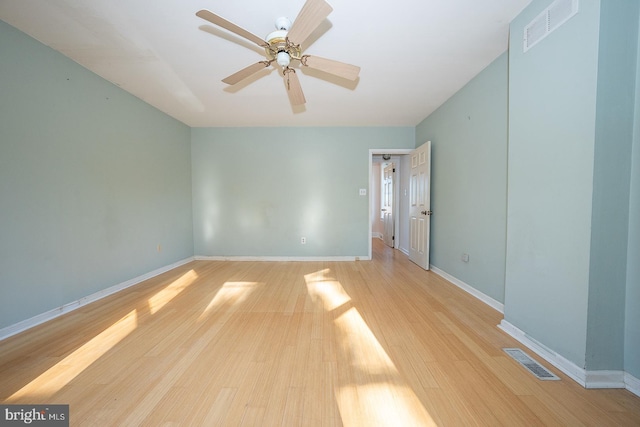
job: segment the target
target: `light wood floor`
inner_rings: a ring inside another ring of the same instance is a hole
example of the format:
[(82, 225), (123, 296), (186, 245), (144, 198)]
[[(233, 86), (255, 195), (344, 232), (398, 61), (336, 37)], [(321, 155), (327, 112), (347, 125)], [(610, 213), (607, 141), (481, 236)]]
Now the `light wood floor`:
[(640, 425), (640, 399), (626, 390), (586, 390), (554, 369), (562, 381), (539, 381), (503, 353), (502, 347), (523, 347), (497, 328), (501, 315), (433, 273), (420, 270), (401, 253), (374, 241), (374, 261), (338, 262), (193, 262), (26, 332), (0, 342), (0, 401), (4, 403), (70, 403), (71, 425), (122, 426), (200, 425), (403, 426), (591, 425), (596, 426)]

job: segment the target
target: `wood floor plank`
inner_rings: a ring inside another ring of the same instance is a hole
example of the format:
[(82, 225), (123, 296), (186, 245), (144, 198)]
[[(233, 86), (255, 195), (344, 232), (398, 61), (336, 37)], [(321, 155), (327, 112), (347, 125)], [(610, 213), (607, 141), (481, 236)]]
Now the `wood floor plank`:
[(523, 425), (640, 425), (640, 398), (624, 390), (586, 390), (553, 368), (562, 381), (540, 381), (503, 353), (502, 348), (522, 346), (497, 327), (502, 315), (432, 272), (422, 270), (401, 253), (374, 239), (372, 261), (337, 262), (333, 261), (291, 262), (194, 261), (0, 342), (0, 403), (69, 403), (72, 426), (169, 425), (369, 426), (426, 425), (448, 426)]
[(207, 425), (214, 426), (223, 425), (229, 408), (233, 403), (237, 390), (232, 388), (224, 388), (219, 390), (213, 403), (208, 409), (207, 413), (205, 415), (201, 425)]

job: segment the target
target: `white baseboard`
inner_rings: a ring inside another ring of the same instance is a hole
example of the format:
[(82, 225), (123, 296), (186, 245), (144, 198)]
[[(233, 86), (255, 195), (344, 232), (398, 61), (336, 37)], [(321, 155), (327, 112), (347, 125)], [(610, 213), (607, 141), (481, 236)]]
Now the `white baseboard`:
[(458, 287), (472, 295), (478, 299), (501, 313), (504, 313), (504, 304), (490, 297), (471, 286), (438, 268), (430, 264), (430, 270), (452, 283)]
[(340, 262), (345, 261), (366, 261), (370, 260), (370, 256), (340, 256), (318, 257), (298, 257), (276, 256), (196, 256), (194, 260), (205, 261), (236, 261), (271, 262), (294, 261), (304, 262), (315, 261), (336, 261)]
[(622, 371), (599, 370), (601, 371), (585, 371), (585, 388), (601, 389), (602, 388), (625, 388), (625, 372)]
[(607, 370), (595, 371), (588, 371), (582, 368), (543, 345), (509, 322), (503, 319), (498, 326), (501, 329), (571, 378), (584, 387), (590, 389), (615, 388), (625, 388), (636, 395), (640, 396), (640, 380), (623, 371), (611, 371)]
[(122, 290), (140, 283), (146, 280), (164, 273), (194, 260), (193, 256), (185, 259), (157, 269), (137, 277), (86, 296), (74, 301), (6, 327), (0, 329), (0, 340), (7, 338), (79, 308)]
[(624, 379), (625, 385), (627, 390), (636, 395), (640, 397), (640, 379), (637, 378), (626, 372), (625, 371)]
[(498, 327), (521, 343), (561, 371), (584, 387), (586, 387), (586, 371), (560, 355), (530, 337), (523, 331), (513, 325), (509, 322), (503, 319)]

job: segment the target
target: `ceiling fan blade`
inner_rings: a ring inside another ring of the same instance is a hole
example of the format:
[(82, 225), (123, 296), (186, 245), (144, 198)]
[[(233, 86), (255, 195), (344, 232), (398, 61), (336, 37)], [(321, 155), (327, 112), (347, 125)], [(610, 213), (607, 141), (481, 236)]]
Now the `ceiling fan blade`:
[(310, 68), (316, 69), (327, 73), (353, 81), (357, 79), (360, 71), (360, 67), (353, 65), (333, 60), (311, 55), (304, 55), (301, 59), (301, 64)]
[(307, 0), (288, 32), (287, 37), (292, 43), (299, 45), (303, 43), (309, 36), (331, 12), (333, 9), (328, 3), (323, 0)]
[(197, 16), (238, 35), (246, 39), (255, 43), (259, 46), (264, 47), (268, 45), (263, 39), (252, 33), (227, 20), (219, 16), (208, 10), (203, 9), (196, 13)]
[(286, 67), (283, 72), (285, 87), (287, 91), (291, 105), (296, 106), (305, 104), (306, 101), (298, 78), (296, 73), (293, 69)]
[(267, 67), (271, 64), (271, 61), (261, 61), (251, 65), (229, 76), (221, 81), (227, 84), (232, 85), (237, 83), (259, 71)]

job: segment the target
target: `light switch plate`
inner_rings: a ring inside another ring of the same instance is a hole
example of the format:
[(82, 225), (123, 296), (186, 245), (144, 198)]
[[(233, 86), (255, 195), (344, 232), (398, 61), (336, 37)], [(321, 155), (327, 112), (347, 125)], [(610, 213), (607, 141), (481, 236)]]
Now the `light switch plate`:
[(359, 189), (359, 195), (362, 196), (366, 196), (367, 192), (368, 191), (364, 188), (360, 188), (362, 189)]

